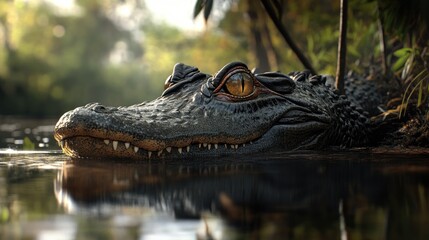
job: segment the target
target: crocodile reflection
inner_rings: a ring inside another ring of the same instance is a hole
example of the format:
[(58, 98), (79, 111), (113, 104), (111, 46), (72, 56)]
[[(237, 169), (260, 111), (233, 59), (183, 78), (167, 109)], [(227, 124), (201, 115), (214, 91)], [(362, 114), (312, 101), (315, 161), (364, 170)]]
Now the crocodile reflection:
[[(339, 237), (339, 224), (341, 213), (346, 222), (356, 228), (369, 222), (374, 229), (381, 229), (377, 234), (383, 235), (387, 234), (384, 230), (389, 223), (389, 232), (395, 232), (395, 224), (411, 216), (402, 214), (410, 210), (406, 203), (419, 202), (411, 211), (418, 216), (427, 216), (428, 210), (423, 206), (429, 206), (428, 167), (416, 165), (387, 165), (356, 161), (338, 161), (334, 163), (328, 161), (291, 159), (279, 161), (239, 161), (235, 160), (203, 163), (182, 162), (148, 163), (125, 163), (98, 161), (73, 161), (65, 165), (55, 182), (55, 190), (58, 201), (64, 206), (84, 209), (96, 206), (136, 206), (162, 212), (174, 213), (175, 219), (203, 219), (206, 212), (219, 217), (230, 226), (247, 231), (258, 231), (268, 224), (275, 225), (279, 235), (289, 234), (298, 226), (312, 229), (328, 235), (330, 239)], [(407, 171), (422, 171), (421, 175), (414, 174), (412, 179), (403, 173)], [(411, 192), (410, 197), (404, 198), (403, 191)], [(339, 206), (344, 207), (344, 214), (339, 212)]]
[(221, 164), (213, 164), (213, 162), (199, 164), (182, 162), (165, 164), (161, 163), (125, 163), (97, 161), (73, 161), (65, 166), (55, 182), (57, 199), (63, 205), (83, 209), (99, 206), (138, 206), (173, 213), (177, 219), (200, 218), (206, 211), (215, 214), (239, 229), (260, 228), (262, 224), (275, 222), (281, 225), (297, 225), (301, 219), (305, 224), (321, 229), (334, 227), (338, 235), (338, 207), (342, 201), (346, 207), (352, 204), (384, 205), (387, 197), (386, 180), (379, 171), (375, 172), (366, 164), (352, 164), (345, 162), (333, 164), (328, 161), (304, 161), (300, 159), (284, 161), (240, 161), (234, 160), (229, 162), (225, 161)]

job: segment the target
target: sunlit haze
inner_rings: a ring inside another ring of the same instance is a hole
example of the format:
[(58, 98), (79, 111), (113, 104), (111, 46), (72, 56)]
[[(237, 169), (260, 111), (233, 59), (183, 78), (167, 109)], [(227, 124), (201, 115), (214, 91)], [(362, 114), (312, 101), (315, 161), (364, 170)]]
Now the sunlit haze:
[[(181, 29), (188, 31), (200, 31), (205, 28), (205, 24), (201, 15), (195, 21), (193, 18), (193, 11), (196, 0), (183, 0), (179, 1), (175, 0), (144, 0), (147, 8), (153, 17), (155, 21), (164, 22), (170, 25), (175, 26)], [(60, 8), (66, 12), (72, 11), (75, 7), (74, 0), (44, 0)]]
[(154, 16), (155, 20), (164, 21), (169, 24), (180, 28), (185, 30), (192, 31), (201, 31), (205, 26), (204, 20), (201, 15), (195, 21), (193, 18), (193, 11), (196, 0), (183, 0), (179, 1), (175, 0), (146, 0), (146, 5), (149, 10)]

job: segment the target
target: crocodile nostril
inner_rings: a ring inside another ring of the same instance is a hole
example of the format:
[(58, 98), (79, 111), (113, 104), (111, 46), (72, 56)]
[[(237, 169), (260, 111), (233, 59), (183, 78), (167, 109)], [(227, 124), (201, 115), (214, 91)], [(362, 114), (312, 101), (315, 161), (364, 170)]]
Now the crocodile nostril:
[(96, 106), (92, 109), (96, 112), (103, 113), (107, 111), (107, 108), (102, 105), (98, 105)]

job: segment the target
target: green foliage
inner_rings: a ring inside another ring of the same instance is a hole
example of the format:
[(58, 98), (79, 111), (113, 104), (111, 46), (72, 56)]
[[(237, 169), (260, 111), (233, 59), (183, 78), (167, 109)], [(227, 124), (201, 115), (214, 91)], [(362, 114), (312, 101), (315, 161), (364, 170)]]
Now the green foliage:
[[(70, 109), (91, 102), (100, 102), (107, 105), (130, 105), (158, 97), (163, 92), (163, 83), (171, 72), (175, 63), (180, 62), (197, 66), (206, 72), (213, 74), (227, 62), (235, 60), (246, 61), (247, 53), (238, 41), (221, 32), (208, 31), (200, 35), (190, 35), (170, 26), (153, 22), (148, 16), (134, 29), (127, 29), (111, 15), (114, 8), (133, 1), (112, 1), (89, 0), (77, 2), (78, 13), (68, 14), (59, 14), (52, 6), (45, 4), (31, 4), (23, 5), (0, 1), (0, 37), (5, 31), (6, 41), (0, 41), (0, 114), (29, 115), (41, 117), (50, 116), (57, 116)], [(135, 35), (136, 29), (143, 32), (144, 37), (140, 38)], [(212, 49), (223, 49), (218, 51)]]
[(31, 141), (29, 137), (25, 136), (27, 137), (24, 137), (23, 142), (23, 150), (34, 150), (35, 148), (35, 143)]
[[(414, 60), (415, 53), (414, 49), (405, 47), (406, 48), (402, 48), (394, 52), (393, 55), (398, 58), (392, 66), (392, 70), (395, 72), (402, 71), (403, 68), (405, 70), (404, 73), (409, 72), (405, 69), (409, 69), (410, 66), (412, 66), (413, 58)], [(406, 64), (407, 66), (408, 67), (404, 68)]]
[(10, 213), (8, 208), (4, 207), (0, 207), (0, 223), (4, 223), (8, 221), (10, 216)]
[[(197, 36), (188, 36), (174, 28), (164, 25), (155, 25), (145, 28), (145, 33), (150, 33), (145, 40), (145, 44), (147, 50), (143, 59), (149, 75), (159, 78), (159, 82), (163, 83), (167, 76), (171, 73), (173, 65), (178, 62), (182, 62), (191, 65), (196, 66), (205, 72), (215, 74), (222, 66), (228, 62), (238, 60), (246, 61), (246, 59), (239, 56), (246, 56), (247, 54), (238, 41), (230, 38), (226, 35), (220, 32), (210, 32)], [(232, 51), (227, 51), (227, 49), (235, 49)]]
[(392, 68), (401, 78), (407, 86), (404, 92), (399, 116), (401, 117), (405, 115), (407, 108), (413, 96), (416, 96), (417, 100), (416, 106), (421, 107), (427, 101), (429, 94), (429, 71), (427, 67), (427, 61), (429, 58), (429, 54), (426, 53), (426, 51), (421, 52), (417, 49), (409, 48), (402, 48), (394, 52), (394, 56), (398, 58), (393, 65)]
[(423, 34), (429, 26), (429, 16), (427, 12), (429, 9), (429, 1), (425, 0), (409, 0), (405, 1), (401, 0), (377, 0), (379, 5), (380, 13), (382, 19), (386, 29), (390, 32), (395, 34), (399, 36), (404, 39), (412, 34), (417, 38), (426, 38), (424, 41), (427, 41), (427, 36)]
[(411, 98), (416, 92), (418, 89), (417, 98), (417, 107), (421, 107), (422, 103), (426, 101), (428, 96), (429, 90), (428, 85), (429, 87), (429, 72), (425, 69), (423, 69), (423, 70), (410, 80), (406, 89), (404, 93), (400, 110), (400, 116), (403, 116), (405, 113)]
[[(99, 102), (109, 105), (128, 105), (155, 98), (162, 92), (164, 81), (171, 72), (175, 63), (180, 62), (199, 67), (202, 71), (213, 74), (226, 63), (232, 61), (242, 61), (247, 63), (250, 68), (258, 67), (258, 59), (254, 53), (250, 41), (252, 28), (258, 27), (262, 36), (258, 46), (270, 53), (269, 57), (271, 70), (284, 72), (302, 70), (302, 65), (285, 43), (271, 22), (263, 17), (257, 22), (249, 21), (247, 6), (262, 7), (258, 4), (246, 5), (249, 1), (231, 1), (218, 28), (209, 29), (199, 34), (188, 34), (168, 25), (153, 22), (148, 15), (141, 21), (136, 21), (135, 29), (128, 29), (113, 14), (115, 9), (124, 5), (141, 1), (97, 0), (76, 1), (78, 12), (70, 14), (60, 14), (48, 4), (38, 3), (24, 4), (20, 2), (0, 1), (0, 48), (0, 114), (13, 114), (39, 116), (56, 116), (71, 108), (91, 102)], [(283, 2), (282, 19), (296, 42), (309, 58), (318, 72), (331, 74), (335, 73), (338, 32), (339, 0), (303, 0)], [(353, 63), (357, 61), (366, 62), (379, 54), (378, 45), (378, 31), (376, 23), (377, 1), (364, 2), (357, 0), (350, 0), (347, 65), (351, 69), (356, 70)], [(203, 13), (205, 20), (217, 5), (208, 0), (197, 0), (193, 16)], [(397, 57), (402, 60), (395, 63), (394, 69), (400, 71), (408, 64), (410, 53), (404, 50), (405, 54)], [(422, 84), (414, 92), (425, 92)], [(421, 103), (426, 99), (422, 96)]]
[[(42, 116), (59, 114), (67, 109), (92, 101), (101, 101), (107, 99), (117, 103), (121, 96), (127, 94), (119, 94), (116, 98), (108, 97), (106, 93), (112, 88), (105, 81), (106, 63), (116, 43), (122, 41), (130, 46), (134, 45), (130, 33), (123, 31), (111, 21), (107, 14), (89, 4), (87, 9), (81, 7), (82, 13), (66, 16), (54, 14), (54, 10), (48, 5), (29, 4), (22, 6), (8, 4), (8, 11), (2, 12), (9, 21), (0, 21), (6, 34), (8, 44), (2, 46), (4, 50), (0, 69), (4, 69), (0, 74), (0, 114), (13, 114)], [(127, 77), (123, 81), (128, 82)]]
[[(301, 1), (288, 1), (287, 4), (283, 4), (283, 20), (286, 24), (289, 31), (304, 53), (309, 57), (310, 61), (314, 67), (319, 73), (328, 74), (335, 74), (338, 45), (339, 1), (329, 0), (324, 1), (305, 0)], [(368, 62), (379, 54), (377, 21), (374, 9), (377, 3), (364, 3), (355, 0), (350, 2), (347, 47), (347, 65), (348, 69), (359, 70), (353, 66), (356, 61), (364, 62)], [(269, 24), (272, 39), (279, 61), (279, 69), (282, 71), (294, 71), (302, 69), (301, 64), (284, 42), (273, 26)]]

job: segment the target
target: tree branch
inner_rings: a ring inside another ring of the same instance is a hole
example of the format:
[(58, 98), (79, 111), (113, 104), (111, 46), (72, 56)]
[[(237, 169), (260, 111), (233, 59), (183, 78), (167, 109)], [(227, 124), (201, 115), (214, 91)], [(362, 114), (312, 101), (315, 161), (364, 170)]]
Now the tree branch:
[(302, 52), (292, 39), (290, 35), (286, 29), (281, 21), (281, 20), (276, 14), (274, 9), (270, 3), (270, 0), (261, 0), (261, 2), (269, 16), (278, 30), (281, 34), (286, 42), (304, 66), (306, 68), (313, 74), (317, 74), (315, 70), (309, 61)]

